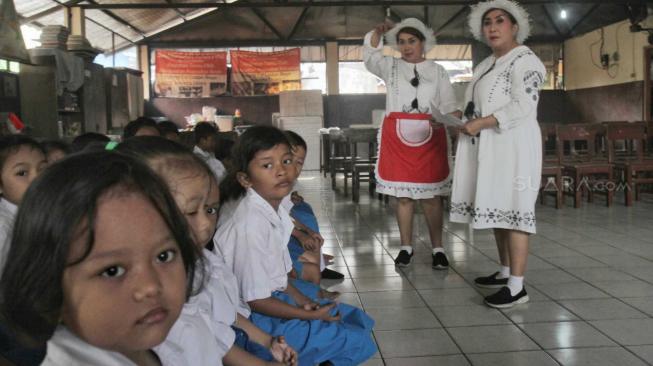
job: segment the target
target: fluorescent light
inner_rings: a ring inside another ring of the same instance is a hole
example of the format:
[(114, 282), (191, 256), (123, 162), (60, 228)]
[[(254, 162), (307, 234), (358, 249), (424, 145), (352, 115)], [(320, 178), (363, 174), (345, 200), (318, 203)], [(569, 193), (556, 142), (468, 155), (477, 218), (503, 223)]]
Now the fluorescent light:
[(564, 9), (560, 11), (560, 17), (561, 19), (565, 19), (567, 18), (567, 14), (566, 9), (565, 11)]

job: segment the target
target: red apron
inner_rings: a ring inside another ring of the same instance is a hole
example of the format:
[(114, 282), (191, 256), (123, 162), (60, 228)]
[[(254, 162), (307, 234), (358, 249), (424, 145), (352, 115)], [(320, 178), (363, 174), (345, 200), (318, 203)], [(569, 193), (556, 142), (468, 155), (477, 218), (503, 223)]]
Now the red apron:
[(446, 132), (444, 128), (432, 129), (429, 120), (432, 117), (428, 114), (420, 114), (393, 112), (384, 118), (382, 126), (380, 149), (377, 166), (377, 173), (382, 180), (390, 182), (429, 183), (435, 183), (445, 180), (449, 175), (447, 144)]

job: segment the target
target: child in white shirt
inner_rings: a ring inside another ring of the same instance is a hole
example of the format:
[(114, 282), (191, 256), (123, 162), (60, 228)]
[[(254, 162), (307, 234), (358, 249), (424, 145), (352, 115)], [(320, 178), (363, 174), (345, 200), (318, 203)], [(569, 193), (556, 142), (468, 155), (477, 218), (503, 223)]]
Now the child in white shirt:
[[(162, 342), (177, 319), (191, 289), (196, 272), (197, 253), (185, 224), (166, 186), (148, 167), (134, 159), (111, 152), (102, 151), (71, 156), (49, 167), (33, 184), (23, 198), (17, 217), (7, 263), (2, 276), (0, 311), (15, 330), (37, 341), (47, 340), (47, 353), (42, 365), (74, 366), (79, 365), (161, 365), (160, 359), (150, 350)], [(183, 356), (170, 364), (185, 366)]]
[(215, 152), (218, 136), (215, 128), (210, 122), (200, 122), (195, 126), (194, 131), (195, 145), (192, 151), (207, 164), (215, 176), (219, 183), (226, 177), (226, 170), (223, 164), (215, 156)]
[[(235, 278), (221, 257), (204, 248), (212, 240), (218, 218), (219, 198), (218, 184), (207, 165), (183, 146), (171, 141), (154, 137), (135, 137), (118, 146), (117, 151), (138, 157), (154, 170), (167, 184), (178, 207), (186, 219), (195, 245), (203, 254), (204, 281), (199, 292), (193, 295), (184, 306), (181, 315), (162, 344), (156, 347), (155, 351), (164, 362), (183, 350), (188, 364), (200, 366), (229, 365), (296, 365), (296, 352), (284, 342), (283, 337), (273, 337), (261, 331), (248, 320), (249, 308), (239, 306), (239, 294)], [(246, 344), (235, 344), (237, 333), (253, 341)]]
[(284, 335), (287, 341), (299, 354), (299, 364), (311, 365), (329, 361), (335, 365), (354, 365), (362, 363), (374, 354), (376, 348), (370, 334), (374, 321), (360, 310), (343, 304), (320, 302), (303, 294), (287, 280), (292, 266), (287, 244), (294, 226), (287, 211), (281, 205), (281, 200), (290, 193), (297, 173), (287, 139), (279, 129), (267, 126), (257, 126), (248, 129), (241, 137), (234, 150), (234, 171), (226, 178), (221, 187), (227, 198), (236, 202), (227, 205), (228, 211), (221, 214), (216, 235), (216, 250), (220, 251), (237, 278), (243, 305), (247, 305), (253, 310), (250, 318), (254, 324), (272, 335)]
[[(8, 135), (0, 138), (0, 267), (0, 276), (8, 254), (15, 217), (18, 210), (18, 206), (31, 183), (47, 165), (45, 152), (40, 144), (34, 140), (24, 135)], [(44, 357), (44, 348), (37, 346), (24, 347), (19, 344), (16, 338), (4, 324), (0, 323), (0, 355), (12, 362), (19, 364), (36, 364)]]

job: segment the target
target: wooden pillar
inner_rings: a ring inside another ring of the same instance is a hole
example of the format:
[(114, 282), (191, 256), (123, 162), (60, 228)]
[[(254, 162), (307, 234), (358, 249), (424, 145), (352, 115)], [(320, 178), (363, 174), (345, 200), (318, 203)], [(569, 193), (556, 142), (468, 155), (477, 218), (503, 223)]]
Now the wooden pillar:
[(83, 8), (77, 7), (63, 7), (64, 13), (64, 24), (69, 30), (71, 35), (76, 35), (85, 36), (85, 12)]
[(139, 68), (142, 73), (143, 91), (144, 99), (149, 101), (150, 97), (150, 70), (149, 53), (149, 49), (148, 45), (139, 45), (138, 48)]
[(326, 67), (327, 89), (327, 95), (339, 95), (339, 66), (338, 43), (336, 42), (326, 42)]

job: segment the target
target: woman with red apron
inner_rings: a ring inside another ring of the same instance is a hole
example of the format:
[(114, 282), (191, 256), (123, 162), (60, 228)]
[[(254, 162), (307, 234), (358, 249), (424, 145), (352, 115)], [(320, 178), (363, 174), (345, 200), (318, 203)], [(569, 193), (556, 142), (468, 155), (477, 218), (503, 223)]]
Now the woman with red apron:
[[(379, 133), (379, 150), (376, 170), (377, 192), (397, 197), (396, 213), (401, 237), (401, 249), (394, 263), (399, 266), (409, 266), (413, 255), (412, 240), (412, 228), (415, 200), (421, 203), (429, 230), (432, 247), (433, 269), (448, 269), (448, 261), (442, 247), (442, 196), (449, 195), (451, 188), (451, 177), (448, 157), (447, 132), (441, 125), (431, 123), (433, 107), (444, 114), (451, 113), (461, 115), (448, 75), (444, 68), (431, 60), (426, 60), (425, 55), (435, 45), (434, 32), (417, 19), (408, 18), (393, 27), (383, 24), (366, 34), (364, 44), (364, 58), (366, 69), (384, 80), (387, 88), (386, 103), (386, 115)], [(387, 44), (401, 53), (401, 59), (383, 55), (383, 36)]]

